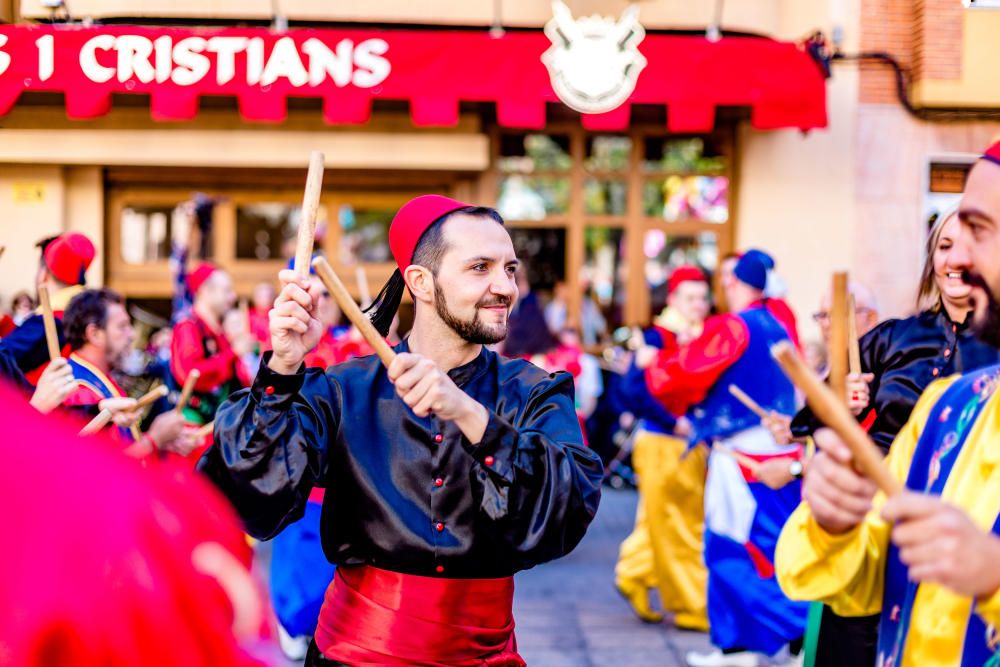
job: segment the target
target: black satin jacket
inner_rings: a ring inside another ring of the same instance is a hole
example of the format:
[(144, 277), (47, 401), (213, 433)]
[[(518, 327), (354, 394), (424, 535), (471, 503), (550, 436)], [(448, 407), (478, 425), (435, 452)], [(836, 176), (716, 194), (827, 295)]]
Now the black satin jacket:
[[(359, 358), (327, 369), (301, 369), (295, 375), (279, 375), (263, 363), (252, 387), (235, 393), (219, 408), (215, 420), (215, 443), (198, 464), (235, 505), (251, 535), (267, 539), (301, 517), (312, 486), (327, 488), (320, 522), (323, 547), (329, 561), (344, 565), (367, 564), (397, 572), (452, 578), (489, 578), (506, 576), (569, 553), (581, 539), (598, 508), (603, 470), (599, 457), (584, 445), (575, 411), (572, 376), (565, 373), (549, 374), (527, 362), (503, 359), (485, 348), (475, 360), (448, 373), (455, 383), (489, 410), (489, 421), (482, 442), (472, 445), (452, 422), (416, 417), (398, 396), (377, 356)], [(396, 351), (407, 351), (406, 341)]]
[[(887, 452), (896, 435), (903, 428), (922, 391), (936, 379), (970, 371), (996, 363), (1000, 360), (997, 350), (978, 340), (969, 329), (971, 315), (961, 324), (953, 323), (942, 307), (938, 312), (926, 311), (906, 319), (894, 319), (883, 322), (867, 333), (860, 341), (862, 371), (873, 373), (875, 378), (869, 387), (872, 400), (869, 406), (858, 418), (862, 422), (870, 418), (870, 411), (876, 412), (869, 434), (878, 446)], [(820, 424), (806, 407), (797, 414), (792, 424), (792, 433), (798, 437), (811, 434)]]

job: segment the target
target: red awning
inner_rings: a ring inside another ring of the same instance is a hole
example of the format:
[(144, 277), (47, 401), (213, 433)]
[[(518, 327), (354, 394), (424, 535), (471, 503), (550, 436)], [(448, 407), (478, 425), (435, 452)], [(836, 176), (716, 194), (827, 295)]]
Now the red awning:
[[(460, 102), (494, 102), (500, 125), (530, 129), (545, 127), (545, 103), (559, 102), (540, 57), (552, 44), (542, 32), (510, 32), (497, 39), (481, 31), (303, 30), (154, 28), (131, 26), (68, 26), (0, 25), (0, 115), (9, 112), (24, 91), (64, 92), (68, 116), (77, 120), (107, 114), (113, 94), (149, 94), (152, 116), (158, 120), (187, 120), (196, 116), (202, 96), (229, 96), (237, 98), (241, 115), (249, 121), (280, 122), (286, 118), (288, 97), (322, 98), (324, 119), (331, 124), (357, 124), (369, 120), (373, 99), (407, 101), (416, 126), (449, 126), (458, 123)], [(648, 61), (626, 103), (609, 113), (582, 116), (583, 125), (594, 130), (619, 130), (627, 128), (632, 104), (666, 105), (668, 129), (678, 132), (710, 131), (718, 106), (742, 106), (751, 108), (751, 124), (757, 129), (794, 128), (805, 130), (826, 126), (825, 81), (818, 67), (797, 45), (756, 37), (726, 37), (714, 43), (698, 36), (647, 35), (638, 48)]]

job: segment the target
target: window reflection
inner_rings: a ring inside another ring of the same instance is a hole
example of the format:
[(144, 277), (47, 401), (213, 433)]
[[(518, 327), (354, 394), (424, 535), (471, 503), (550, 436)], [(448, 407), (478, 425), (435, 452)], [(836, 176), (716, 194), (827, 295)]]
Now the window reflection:
[(562, 228), (514, 228), (508, 228), (516, 255), (527, 269), (527, 278), (533, 290), (548, 291), (565, 278), (565, 252), (566, 230)]
[(343, 205), (338, 211), (338, 219), (341, 231), (340, 251), (342, 264), (365, 263), (379, 263), (393, 261), (388, 241), (388, 229), (396, 210), (385, 207), (357, 207), (350, 205)]
[(626, 215), (627, 182), (623, 180), (609, 180), (589, 178), (584, 183), (583, 191), (585, 212), (589, 215)]
[(689, 219), (718, 224), (727, 222), (729, 217), (728, 206), (728, 178), (720, 176), (686, 176), (672, 175), (660, 180), (646, 180), (643, 189), (643, 207), (646, 216), (660, 218), (668, 222), (675, 222)]
[(122, 260), (128, 264), (138, 264), (167, 259), (170, 253), (170, 241), (176, 215), (187, 215), (180, 205), (174, 207), (167, 205), (129, 205), (122, 210), (120, 231), (121, 253)]
[(584, 294), (581, 316), (581, 331), (587, 345), (595, 343), (610, 329), (619, 326), (623, 320), (624, 289), (626, 270), (624, 255), (624, 232), (620, 229), (605, 227), (588, 227), (585, 232), (585, 258), (581, 282)]
[(528, 174), (532, 173), (569, 170), (572, 162), (569, 152), (569, 137), (564, 135), (522, 134), (506, 134), (501, 137), (498, 165), (502, 172)]
[(651, 137), (645, 141), (645, 156), (641, 166), (645, 172), (720, 173), (726, 169), (726, 159), (717, 146), (700, 137), (677, 138)]
[[(245, 203), (236, 207), (236, 258), (241, 259), (272, 260), (283, 258), (290, 240), (295, 238), (301, 219), (301, 206), (282, 202)], [(317, 229), (322, 231), (326, 223), (326, 207), (320, 206), (317, 213)]]
[(591, 172), (627, 171), (629, 167), (632, 144), (631, 138), (627, 136), (602, 135), (588, 138), (587, 143), (587, 155), (584, 167)]
[(571, 187), (569, 177), (534, 177), (512, 174), (501, 179), (497, 209), (506, 220), (542, 220), (548, 215), (565, 214), (569, 208)]

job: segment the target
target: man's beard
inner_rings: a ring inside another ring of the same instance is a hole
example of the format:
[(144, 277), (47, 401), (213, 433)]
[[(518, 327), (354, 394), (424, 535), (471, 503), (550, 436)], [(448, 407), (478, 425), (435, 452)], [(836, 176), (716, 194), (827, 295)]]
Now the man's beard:
[(488, 345), (503, 341), (507, 334), (508, 324), (506, 320), (501, 324), (491, 327), (483, 323), (480, 319), (480, 309), (498, 305), (503, 305), (509, 309), (511, 298), (504, 296), (496, 296), (491, 299), (483, 300), (476, 304), (475, 311), (470, 320), (463, 320), (454, 315), (448, 308), (445, 296), (439, 285), (435, 283), (435, 309), (440, 318), (457, 334), (468, 343)]
[[(1000, 349), (1000, 303), (981, 274), (966, 270), (962, 276), (962, 281), (971, 286), (980, 288), (982, 294), (974, 291), (973, 308), (973, 321), (970, 328), (979, 340), (995, 348)], [(975, 301), (982, 298), (986, 298), (986, 308), (980, 312), (978, 305)]]

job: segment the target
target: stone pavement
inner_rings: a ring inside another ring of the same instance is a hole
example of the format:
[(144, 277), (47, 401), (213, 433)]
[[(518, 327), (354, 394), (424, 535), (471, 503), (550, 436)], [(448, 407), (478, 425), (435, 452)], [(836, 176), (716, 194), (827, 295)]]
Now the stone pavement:
[(566, 558), (518, 574), (516, 578), (515, 609), (518, 648), (530, 667), (597, 667), (605, 664), (620, 667), (680, 667), (684, 665), (683, 656), (687, 650), (708, 650), (710, 646), (706, 634), (681, 631), (665, 624), (651, 625), (640, 623), (613, 587), (613, 571), (619, 545), (632, 528), (636, 503), (635, 491), (616, 491), (605, 487), (600, 509), (594, 523), (580, 545)]

